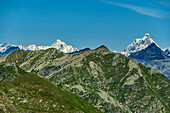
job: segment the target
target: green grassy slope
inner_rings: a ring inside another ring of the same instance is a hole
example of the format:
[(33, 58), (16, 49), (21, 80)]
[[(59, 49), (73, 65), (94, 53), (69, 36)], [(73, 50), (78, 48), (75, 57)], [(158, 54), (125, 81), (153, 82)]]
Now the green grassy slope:
[[(16, 78), (12, 81), (6, 81), (0, 82), (0, 112), (24, 112), (28, 111), (37, 112), (82, 112), (91, 113), (100, 112), (99, 110), (95, 108), (89, 103), (76, 95), (58, 87), (54, 85), (46, 79), (38, 76), (38, 75), (30, 73), (26, 73), (18, 67), (19, 72), (18, 70), (20, 76)], [(8, 69), (5, 70), (8, 71)]]

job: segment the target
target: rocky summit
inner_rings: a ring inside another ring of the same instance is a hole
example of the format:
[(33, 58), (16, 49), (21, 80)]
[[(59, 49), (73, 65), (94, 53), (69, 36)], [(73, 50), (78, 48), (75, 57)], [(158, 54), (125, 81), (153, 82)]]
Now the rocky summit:
[(134, 41), (124, 49), (121, 53), (127, 56), (128, 56), (132, 53), (140, 51), (148, 47), (150, 44), (155, 43), (156, 44), (152, 38), (151, 38), (149, 33), (146, 33), (144, 37), (143, 38), (139, 38)]
[[(120, 112), (118, 113), (127, 112), (136, 112), (140, 113), (157, 112), (170, 112), (170, 80), (158, 71), (149, 67), (139, 64), (134, 60), (123, 55), (119, 53), (115, 53), (110, 51), (104, 45), (96, 49), (84, 51), (71, 55), (66, 54), (54, 48), (43, 50), (27, 52), (22, 50), (17, 50), (13, 52), (9, 55), (4, 58), (7, 64), (14, 64), (23, 70), (28, 73), (35, 73), (47, 79), (58, 87), (62, 88), (71, 92), (86, 100), (101, 111), (104, 112)], [(3, 75), (3, 80), (5, 80)], [(50, 92), (46, 92), (47, 94)], [(15, 81), (16, 79), (12, 80)]]

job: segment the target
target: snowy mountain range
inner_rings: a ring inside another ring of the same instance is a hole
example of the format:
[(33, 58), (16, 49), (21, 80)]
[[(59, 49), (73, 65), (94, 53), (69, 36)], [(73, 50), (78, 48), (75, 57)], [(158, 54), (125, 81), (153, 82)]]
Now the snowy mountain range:
[(21, 45), (17, 46), (18, 45), (12, 45), (8, 43), (4, 43), (0, 44), (0, 55), (3, 56), (7, 54), (8, 52), (6, 51), (9, 51), (10, 48), (11, 50), (10, 52), (12, 52), (12, 50), (20, 49), (27, 51), (43, 50), (50, 48), (55, 48), (65, 53), (69, 53), (74, 52), (79, 50), (76, 48), (74, 48), (70, 45), (65, 44), (67, 43), (60, 41), (62, 40), (55, 40), (57, 41), (50, 46), (37, 46), (34, 44), (28, 44), (25, 46)]

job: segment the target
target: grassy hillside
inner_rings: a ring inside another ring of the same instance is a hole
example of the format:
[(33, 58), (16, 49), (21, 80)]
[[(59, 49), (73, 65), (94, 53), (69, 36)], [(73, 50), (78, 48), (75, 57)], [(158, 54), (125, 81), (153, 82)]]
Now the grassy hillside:
[[(18, 74), (21, 75), (16, 77), (13, 80), (0, 82), (0, 112), (24, 112), (28, 111), (35, 112), (82, 112), (91, 113), (100, 112), (99, 110), (95, 108), (90, 104), (86, 101), (74, 94), (68, 91), (54, 85), (46, 79), (39, 76), (35, 74), (25, 72), (18, 67)], [(10, 68), (5, 68), (6, 73), (7, 71), (11, 72), (12, 71), (8, 69)], [(15, 68), (14, 66), (13, 69)]]

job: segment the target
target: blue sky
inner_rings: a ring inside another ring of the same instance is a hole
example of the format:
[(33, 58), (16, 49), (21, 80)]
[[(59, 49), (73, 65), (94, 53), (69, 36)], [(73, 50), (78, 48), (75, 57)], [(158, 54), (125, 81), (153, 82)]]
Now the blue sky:
[(93, 49), (101, 45), (105, 45), (111, 50), (116, 50), (121, 51), (129, 44), (137, 38), (142, 37), (146, 33), (150, 33), (151, 36), (160, 47), (164, 48), (170, 46), (170, 0), (105, 0), (0, 0), (0, 43), (8, 42), (17, 45), (22, 44), (24, 45), (32, 43), (38, 45), (50, 45), (58, 39), (59, 39), (80, 49), (87, 47), (89, 47)]

